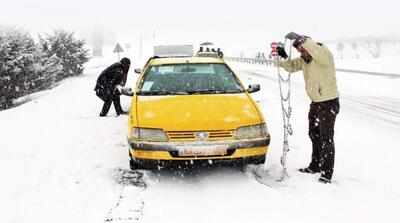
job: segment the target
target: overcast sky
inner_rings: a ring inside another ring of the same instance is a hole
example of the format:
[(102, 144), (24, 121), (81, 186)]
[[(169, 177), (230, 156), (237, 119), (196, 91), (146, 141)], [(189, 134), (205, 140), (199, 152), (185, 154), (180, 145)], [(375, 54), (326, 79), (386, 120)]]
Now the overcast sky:
[(235, 1), (231, 0), (201, 0), (196, 1), (184, 0), (148, 0), (144, 1), (132, 0), (66, 0), (62, 1), (52, 0), (1, 0), (0, 25), (15, 25), (24, 27), (28, 29), (45, 29), (63, 27), (76, 30), (81, 29), (91, 29), (95, 27), (100, 27), (126, 34), (131, 33), (151, 36), (155, 32), (158, 37), (182, 39), (198, 37), (205, 39), (229, 42), (236, 45), (240, 41), (260, 42), (264, 40), (282, 39), (287, 32), (294, 31), (301, 34), (306, 34), (316, 39), (329, 40), (341, 37), (349, 37), (371, 35), (382, 35), (390, 33), (400, 33), (400, 20), (398, 2), (394, 0), (367, 1), (353, 0), (318, 1), (314, 0), (295, 0), (278, 1), (256, 0)]

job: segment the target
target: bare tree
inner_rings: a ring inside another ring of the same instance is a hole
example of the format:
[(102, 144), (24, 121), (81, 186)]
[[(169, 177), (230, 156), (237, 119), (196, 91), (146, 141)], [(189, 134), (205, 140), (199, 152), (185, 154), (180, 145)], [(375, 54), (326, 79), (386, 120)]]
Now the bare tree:
[(379, 39), (369, 39), (364, 41), (364, 47), (374, 58), (378, 58), (381, 54), (382, 46), (382, 41)]
[(343, 43), (338, 43), (337, 46), (337, 51), (339, 51), (341, 55), (341, 59), (343, 59), (343, 51), (345, 47)]
[(357, 59), (358, 57), (359, 59), (358, 48), (358, 44), (355, 42), (351, 44), (351, 47), (355, 53)]

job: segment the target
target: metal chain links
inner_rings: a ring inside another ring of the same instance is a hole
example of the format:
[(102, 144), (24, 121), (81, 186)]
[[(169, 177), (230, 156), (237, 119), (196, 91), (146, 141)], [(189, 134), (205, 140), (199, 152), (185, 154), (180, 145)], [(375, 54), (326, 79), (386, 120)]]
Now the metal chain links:
[[(286, 178), (289, 177), (286, 166), (287, 154), (289, 150), (289, 135), (292, 135), (293, 133), (292, 127), (290, 121), (292, 111), (291, 102), (291, 72), (288, 72), (287, 78), (285, 80), (281, 74), (278, 56), (275, 58), (278, 72), (279, 82), (279, 86), (281, 103), (282, 113), (284, 127), (284, 131), (283, 152), (281, 157), (282, 173), (282, 177), (277, 181), (282, 181)], [(287, 85), (287, 93), (284, 97), (283, 90), (283, 84)], [(291, 59), (292, 46), (290, 48), (288, 58)], [(282, 45), (284, 49), (286, 44), (287, 39), (285, 39), (285, 43)]]

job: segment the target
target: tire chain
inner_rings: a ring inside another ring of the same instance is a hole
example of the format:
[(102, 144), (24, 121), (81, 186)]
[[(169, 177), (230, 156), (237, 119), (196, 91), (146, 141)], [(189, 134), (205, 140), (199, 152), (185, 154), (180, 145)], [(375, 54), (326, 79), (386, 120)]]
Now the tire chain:
[[(286, 162), (287, 160), (287, 154), (289, 151), (289, 135), (292, 135), (293, 133), (292, 127), (290, 121), (292, 111), (291, 102), (291, 72), (288, 72), (287, 78), (285, 80), (281, 74), (280, 69), (279, 60), (276, 56), (276, 62), (278, 74), (279, 81), (279, 85), (281, 104), (283, 121), (284, 129), (283, 152), (281, 157), (282, 173), (281, 178), (277, 181), (282, 181), (289, 176), (287, 172)], [(287, 84), (287, 93), (284, 97), (282, 84)], [(288, 54), (289, 61), (291, 58), (292, 48), (290, 47), (289, 56)], [(285, 43), (283, 44), (283, 48), (285, 47), (287, 39), (285, 39)], [(287, 109), (285, 106), (286, 103)]]

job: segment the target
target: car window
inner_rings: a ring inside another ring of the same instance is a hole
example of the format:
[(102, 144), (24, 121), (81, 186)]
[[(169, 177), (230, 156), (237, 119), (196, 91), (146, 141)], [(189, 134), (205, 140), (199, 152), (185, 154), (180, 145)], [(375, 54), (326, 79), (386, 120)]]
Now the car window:
[(156, 95), (179, 94), (207, 94), (230, 93), (240, 93), (244, 92), (242, 87), (230, 69), (224, 64), (175, 64), (171, 65), (159, 65), (150, 67), (145, 75), (140, 87), (138, 94), (141, 95)]

